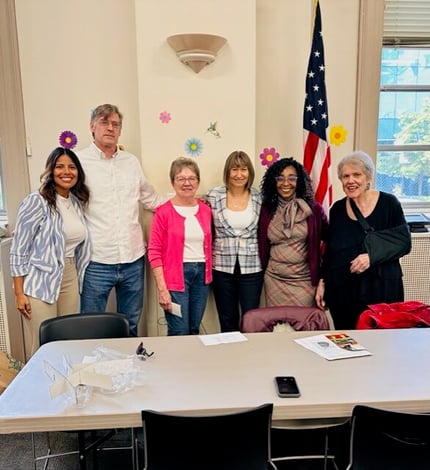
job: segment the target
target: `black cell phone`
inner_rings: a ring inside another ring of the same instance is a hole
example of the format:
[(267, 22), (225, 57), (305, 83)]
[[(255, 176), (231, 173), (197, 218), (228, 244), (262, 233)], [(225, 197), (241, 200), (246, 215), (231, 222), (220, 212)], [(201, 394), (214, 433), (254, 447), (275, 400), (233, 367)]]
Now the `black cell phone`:
[(300, 397), (300, 393), (295, 377), (289, 376), (278, 376), (274, 378), (278, 396), (283, 398), (294, 397)]

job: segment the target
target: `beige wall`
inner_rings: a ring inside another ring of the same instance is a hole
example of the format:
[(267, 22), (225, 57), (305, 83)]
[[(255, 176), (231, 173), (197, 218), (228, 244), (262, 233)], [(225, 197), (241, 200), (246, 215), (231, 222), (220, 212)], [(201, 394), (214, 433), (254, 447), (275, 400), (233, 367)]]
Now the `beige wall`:
[[(21, 61), (26, 127), (31, 157), (28, 161), (32, 188), (38, 187), (40, 173), (47, 155), (57, 143), (58, 134), (68, 127), (77, 133), (81, 147), (89, 142), (88, 120), (91, 109), (102, 102), (117, 103), (126, 115), (121, 143), (141, 157), (145, 173), (161, 192), (169, 191), (166, 166), (176, 155), (184, 153), (183, 144), (188, 137), (196, 136), (202, 139), (204, 151), (198, 161), (202, 167), (202, 191), (218, 183), (223, 161), (231, 150), (240, 147), (254, 155), (258, 176), (263, 174), (258, 155), (264, 146), (275, 146), (282, 154), (302, 159), (302, 119), (305, 74), (311, 38), (312, 0), (183, 0), (71, 0), (67, 2), (55, 0), (15, 0)], [(338, 1), (320, 0), (326, 53), (326, 77), (330, 124), (343, 126), (349, 131), (347, 143), (332, 148), (334, 163), (352, 148), (354, 126), (359, 0)], [(215, 63), (196, 74), (180, 63), (165, 40), (168, 35), (186, 31), (223, 34), (228, 40)], [(222, 139), (215, 139), (204, 131), (211, 120), (217, 120)], [(160, 125), (157, 114), (164, 109), (171, 111), (173, 119), (169, 125)], [(337, 186), (335, 195), (341, 195)]]
[[(91, 109), (103, 102), (115, 102), (125, 114), (121, 143), (141, 158), (144, 172), (160, 193), (167, 193), (170, 189), (167, 175), (169, 162), (178, 155), (184, 155), (184, 141), (191, 136), (200, 138), (205, 149), (197, 159), (202, 171), (201, 193), (221, 182), (221, 172), (225, 158), (234, 149), (241, 148), (254, 156), (258, 182), (264, 171), (258, 156), (264, 147), (273, 146), (284, 156), (291, 155), (302, 160), (302, 118), (304, 95), (304, 83), (311, 38), (313, 0), (68, 0), (15, 0), (23, 87), (25, 120), (28, 145), (31, 155), (28, 159), (31, 187), (36, 189), (47, 154), (57, 145), (59, 132), (67, 128), (78, 134), (79, 147), (89, 144), (88, 120)], [(339, 158), (353, 149), (356, 99), (357, 51), (360, 0), (335, 1), (320, 0), (326, 57), (326, 78), (330, 125), (344, 125), (348, 132), (348, 142), (338, 147), (332, 146), (333, 167)], [(165, 40), (167, 36), (181, 32), (219, 33), (228, 40), (214, 63), (196, 74), (179, 62)], [(164, 327), (159, 327), (156, 297), (149, 278), (146, 309), (151, 319), (141, 328), (151, 334), (161, 333)], [(217, 325), (211, 298), (205, 323), (209, 331), (216, 330)], [(220, 140), (205, 132), (209, 122), (217, 120), (221, 136)], [(167, 125), (159, 124), (158, 113), (164, 110), (171, 112), (173, 120)], [(334, 181), (335, 199), (342, 195), (339, 185)], [(145, 214), (145, 228), (150, 223)]]

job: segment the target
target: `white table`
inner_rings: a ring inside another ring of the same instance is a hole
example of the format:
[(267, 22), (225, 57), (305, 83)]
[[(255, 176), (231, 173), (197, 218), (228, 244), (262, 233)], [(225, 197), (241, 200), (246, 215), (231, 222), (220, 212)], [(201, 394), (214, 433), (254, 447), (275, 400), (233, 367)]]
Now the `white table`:
[[(294, 342), (295, 337), (314, 334), (320, 332), (246, 334), (249, 341), (205, 347), (198, 337), (156, 337), (101, 340), (62, 341), (44, 344), (0, 397), (0, 433), (137, 427), (141, 425), (140, 410), (153, 409), (168, 412), (195, 414), (231, 412), (269, 402), (274, 403), (273, 420), (315, 419), (350, 416), (354, 404), (365, 404), (402, 411), (430, 412), (430, 329), (405, 329), (401, 330), (373, 330), (349, 331), (351, 335), (372, 352), (372, 356), (332, 361), (328, 361)], [(91, 402), (84, 409), (65, 405), (64, 397), (51, 400), (48, 390), (50, 382), (42, 368), (43, 359), (60, 366), (63, 354), (68, 354), (76, 364), (101, 344), (129, 354), (133, 354), (142, 339), (148, 351), (156, 351), (143, 365), (147, 374), (147, 384), (124, 393), (114, 395), (94, 394)], [(273, 379), (277, 375), (294, 375), (303, 394), (299, 398), (280, 398), (276, 395)]]

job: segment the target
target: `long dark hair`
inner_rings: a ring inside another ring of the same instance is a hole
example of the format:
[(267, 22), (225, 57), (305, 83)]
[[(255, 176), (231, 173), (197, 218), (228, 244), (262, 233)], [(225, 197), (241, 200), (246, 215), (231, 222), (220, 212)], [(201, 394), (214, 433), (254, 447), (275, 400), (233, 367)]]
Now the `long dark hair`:
[(55, 188), (53, 173), (56, 163), (59, 157), (66, 155), (72, 160), (78, 171), (77, 178), (77, 182), (70, 190), (73, 194), (81, 203), (85, 208), (88, 204), (90, 193), (88, 188), (85, 183), (85, 174), (78, 157), (72, 150), (61, 147), (56, 147), (48, 157), (45, 165), (45, 169), (40, 178), (42, 184), (39, 189), (40, 194), (47, 200), (48, 204), (51, 208), (56, 209), (56, 196), (57, 192)]
[(277, 189), (276, 177), (281, 175), (281, 174), (286, 167), (291, 166), (295, 168), (298, 177), (296, 189), (296, 197), (303, 199), (312, 207), (315, 202), (311, 179), (301, 163), (297, 162), (293, 157), (286, 157), (277, 161), (267, 169), (262, 179), (260, 187), (264, 205), (266, 206), (271, 214), (274, 214), (277, 208), (279, 201), (279, 195)]

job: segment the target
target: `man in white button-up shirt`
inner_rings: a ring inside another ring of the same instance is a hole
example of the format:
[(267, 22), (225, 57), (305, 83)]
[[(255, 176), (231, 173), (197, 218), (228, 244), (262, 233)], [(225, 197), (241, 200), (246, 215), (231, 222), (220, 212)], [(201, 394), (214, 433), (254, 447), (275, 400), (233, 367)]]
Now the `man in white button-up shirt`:
[(92, 242), (93, 250), (91, 261), (86, 270), (81, 298), (81, 313), (105, 311), (109, 293), (115, 287), (117, 303), (117, 311), (126, 315), (130, 326), (130, 335), (137, 336), (137, 327), (143, 306), (143, 286), (145, 245), (142, 228), (139, 222), (139, 202), (147, 209), (153, 210), (167, 199), (155, 192), (144, 176), (138, 159), (133, 155), (118, 148), (118, 140), (121, 133), (123, 117), (116, 105), (105, 104), (99, 106), (92, 112), (90, 126), (94, 141), (89, 147), (77, 152), (85, 172), (87, 185), (91, 188), (89, 206), (86, 214)]

